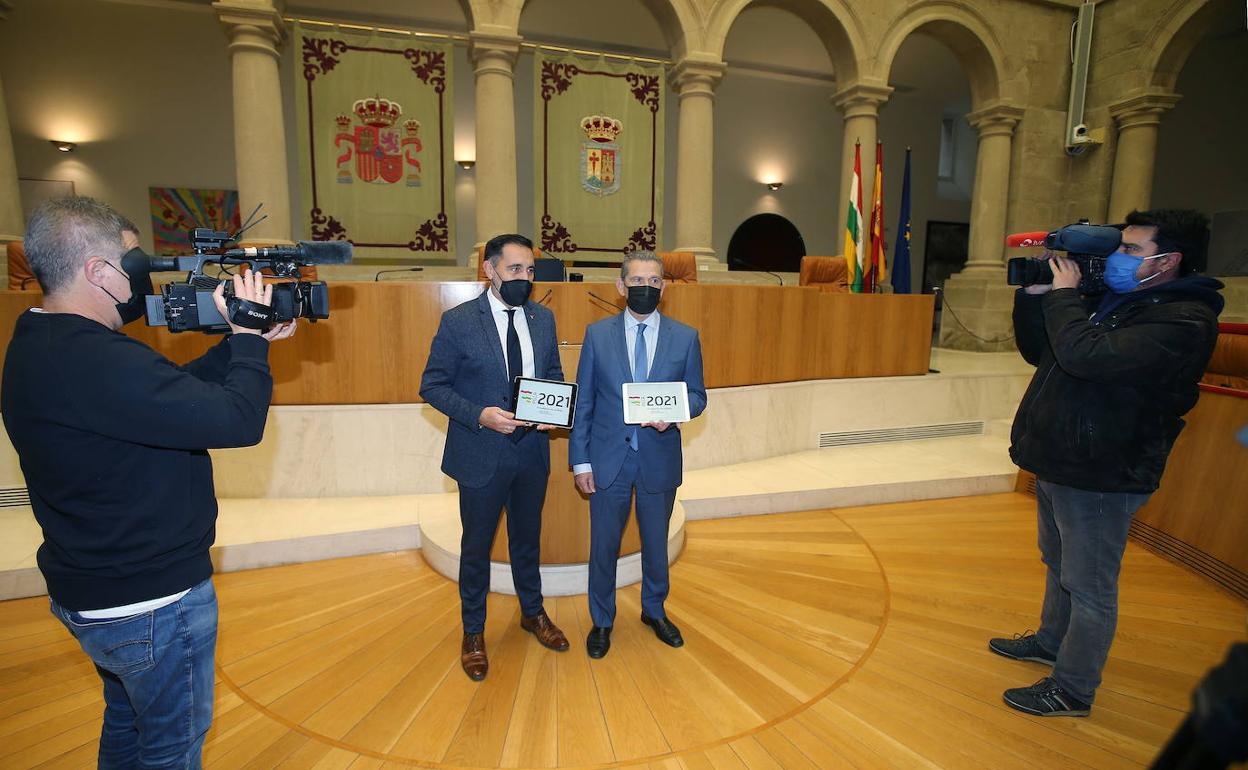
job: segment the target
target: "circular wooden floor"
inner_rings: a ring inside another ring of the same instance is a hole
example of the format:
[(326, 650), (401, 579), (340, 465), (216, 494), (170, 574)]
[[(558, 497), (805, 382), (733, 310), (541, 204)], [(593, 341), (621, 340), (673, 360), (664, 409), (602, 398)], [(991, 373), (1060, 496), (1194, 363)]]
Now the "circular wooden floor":
[[(1035, 499), (1009, 494), (689, 523), (685, 551), (674, 566), (669, 612), (685, 633), (685, 648), (665, 648), (638, 622), (638, 588), (623, 589), (611, 654), (596, 662), (583, 654), (588, 622), (584, 596), (549, 600), (546, 608), (574, 641), (571, 652), (548, 652), (519, 629), (514, 596), (491, 596), (487, 634), (492, 670), (485, 683), (471, 683), (457, 665), (460, 634), (457, 588), (409, 552), (326, 561), (216, 576), (221, 609), (215, 717), (203, 754), (211, 768), (649, 768), (655, 770), (823, 770), (827, 768), (1130, 768), (1147, 766), (1186, 714), (1193, 686), (1245, 632), (1245, 605), (1191, 573), (1131, 543), (1123, 567), (1118, 632), (1091, 718), (1043, 719), (1022, 715), (1001, 704), (1001, 690), (1041, 679), (1047, 667), (999, 658), (986, 650), (987, 638), (1035, 627), (1044, 582), (1035, 542)], [(93, 767), (102, 707), (95, 670), (40, 598), (0, 603), (0, 768)]]
[[(492, 668), (484, 683), (470, 682), (459, 666), (460, 625), (457, 586), (434, 573), (415, 554), (405, 553), (289, 568), (278, 591), (264, 571), (219, 576), (221, 616), (218, 674), (225, 687), (274, 723), (330, 746), (367, 757), (427, 767), (567, 767), (628, 765), (725, 744), (785, 720), (840, 684), (870, 654), (887, 614), (888, 593), (880, 565), (863, 539), (835, 515), (826, 515), (734, 520), (691, 525), (689, 545), (675, 567), (668, 614), (681, 626), (687, 646), (668, 649), (640, 621), (639, 586), (622, 589), (610, 655), (594, 662), (584, 654), (584, 639), (591, 625), (583, 596), (548, 600), (548, 611), (573, 642), (568, 653), (550, 652), (521, 630), (515, 598), (491, 594), (486, 635)], [(250, 731), (243, 730), (207, 753), (230, 765), (219, 752), (250, 748)], [(228, 713), (221, 717), (217, 733), (229, 731)]]

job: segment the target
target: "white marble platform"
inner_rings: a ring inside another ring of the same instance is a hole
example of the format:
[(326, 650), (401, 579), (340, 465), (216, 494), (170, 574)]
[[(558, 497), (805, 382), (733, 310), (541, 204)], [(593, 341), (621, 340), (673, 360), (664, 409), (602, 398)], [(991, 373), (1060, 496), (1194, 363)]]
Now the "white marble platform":
[[(683, 547), (685, 520), (701, 519), (1003, 492), (1013, 488), (1016, 470), (1007, 457), (1008, 440), (996, 431), (985, 435), (814, 450), (778, 457), (688, 472), (677, 498), (668, 540), (669, 563), (675, 560)], [(458, 574), (460, 527), (455, 492), (415, 495), (294, 499), (221, 499), (217, 540), (211, 554), (218, 571), (231, 571), (363, 554), (419, 548), (430, 565), (453, 580)], [(0, 510), (0, 599), (39, 595), (46, 591), (34, 555), (43, 538), (28, 506)], [(581, 564), (543, 566), (543, 588), (547, 595), (584, 594), (588, 568)], [(616, 581), (621, 587), (641, 580), (639, 554), (620, 559)], [(491, 591), (514, 593), (508, 564), (492, 564)]]
[[(684, 520), (1001, 492), (1013, 488), (1015, 470), (1008, 458), (1007, 425), (1032, 371), (1016, 354), (990, 354), (937, 350), (932, 365), (941, 372), (924, 376), (816, 381), (712, 390), (707, 413), (682, 431), (686, 470), (669, 539), (669, 560), (682, 548)], [(458, 571), (459, 524), (454, 486), (439, 469), (446, 420), (424, 404), (274, 407), (263, 443), (254, 448), (213, 452), (220, 511), (214, 562), (225, 571), (421, 547), (431, 564), (452, 578)], [(36, 595), (45, 590), (34, 559), (42, 536), (29, 507), (0, 508), (0, 599)], [(818, 433), (972, 421), (984, 421), (985, 435), (816, 449)], [(544, 580), (550, 593), (584, 592), (584, 566), (545, 568)], [(15, 454), (7, 441), (0, 439), (0, 487), (24, 487)], [(499, 563), (492, 574), (492, 589), (510, 590), (510, 568)], [(621, 584), (640, 579), (639, 563), (621, 560)]]

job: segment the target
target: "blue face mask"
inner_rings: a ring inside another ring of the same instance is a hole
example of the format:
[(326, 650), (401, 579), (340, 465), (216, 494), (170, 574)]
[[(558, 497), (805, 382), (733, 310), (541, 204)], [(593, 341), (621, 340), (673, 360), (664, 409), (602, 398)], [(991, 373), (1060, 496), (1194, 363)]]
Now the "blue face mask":
[(1122, 294), (1128, 293), (1134, 290), (1143, 283), (1151, 280), (1161, 274), (1160, 272), (1141, 280), (1136, 280), (1135, 275), (1139, 267), (1144, 261), (1168, 256), (1171, 252), (1145, 257), (1137, 257), (1120, 251), (1116, 251), (1108, 257), (1105, 269), (1104, 278), (1106, 284), (1112, 291)]

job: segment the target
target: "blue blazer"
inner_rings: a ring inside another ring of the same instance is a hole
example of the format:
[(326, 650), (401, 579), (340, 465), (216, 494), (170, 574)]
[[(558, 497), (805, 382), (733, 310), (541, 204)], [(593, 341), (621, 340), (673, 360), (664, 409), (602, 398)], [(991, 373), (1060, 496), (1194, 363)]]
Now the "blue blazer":
[[(497, 468), (497, 457), (508, 437), (479, 425), (478, 418), (483, 409), (492, 405), (506, 409), (511, 389), (507, 376), (506, 360), (487, 297), (484, 291), (480, 296), (445, 312), (433, 341), (421, 382), (420, 395), (427, 402), (450, 419), (441, 470), (464, 487), (477, 488), (489, 483)], [(553, 312), (531, 300), (523, 306), (532, 342), (535, 377), (563, 381)], [(546, 463), (541, 471), (549, 473), (549, 435), (535, 431), (521, 441), (541, 441), (540, 453)]]
[[(587, 326), (577, 373), (578, 390), (574, 428), (570, 434), (569, 459), (572, 465), (592, 463), (595, 486), (602, 488), (612, 486), (630, 449), (626, 443), (634, 428), (623, 421), (622, 384), (633, 380), (625, 336), (624, 315), (620, 314)], [(664, 314), (659, 325), (658, 340), (647, 379), (656, 382), (684, 381), (687, 385), (691, 418), (698, 417), (707, 406), (700, 341), (696, 330)], [(683, 459), (679, 426), (675, 425), (663, 432), (648, 428), (638, 430), (641, 487), (648, 492), (672, 491), (681, 484)]]

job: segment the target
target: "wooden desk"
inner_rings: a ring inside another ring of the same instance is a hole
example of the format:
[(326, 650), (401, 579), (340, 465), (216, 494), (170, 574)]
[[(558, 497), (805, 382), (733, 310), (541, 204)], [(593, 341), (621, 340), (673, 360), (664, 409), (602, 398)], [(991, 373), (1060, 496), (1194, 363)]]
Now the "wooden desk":
[[(830, 294), (804, 287), (675, 284), (668, 287), (659, 311), (695, 327), (701, 335), (708, 388), (831, 378), (925, 374), (928, 368), (933, 297), (929, 295), (866, 295)], [(331, 319), (314, 324), (303, 323), (294, 339), (275, 345), (270, 355), (275, 383), (274, 404), (420, 403), (419, 382), (441, 312), (478, 295), (483, 285), (475, 282), (331, 283)], [(587, 325), (620, 311), (624, 304), (613, 284), (559, 283), (536, 285), (533, 297), (554, 311), (560, 342), (580, 344)], [(174, 334), (136, 322), (125, 330), (177, 362), (184, 362), (206, 351), (218, 338), (196, 333)], [(40, 293), (0, 291), (0, 341), (4, 349), (18, 313), (41, 302)]]
[[(676, 284), (668, 287), (659, 310), (700, 330), (706, 383), (710, 388), (829, 378), (926, 374), (929, 360), (933, 298), (929, 295), (860, 295), (830, 294), (803, 287)], [(269, 356), (275, 381), (274, 404), (355, 404), (420, 402), (419, 383), (441, 313), (480, 294), (483, 285), (476, 282), (331, 283), (331, 319), (313, 324), (303, 323), (294, 339), (275, 344)], [(552, 470), (544, 514), (542, 551), (543, 563), (582, 563), (588, 560), (589, 520), (587, 501), (575, 490), (567, 461), (567, 432), (557, 432), (552, 443)], [(566, 377), (574, 379), (585, 326), (621, 311), (625, 303), (611, 283), (560, 283), (535, 285), (533, 297), (554, 311)], [(194, 333), (173, 334), (137, 322), (125, 330), (179, 363), (202, 354), (220, 338)], [(0, 291), (0, 356), (6, 348), (17, 315), (42, 301), (38, 293)], [(631, 518), (622, 549), (622, 556), (640, 549), (635, 519)], [(505, 525), (492, 552), (496, 560), (507, 561)]]

